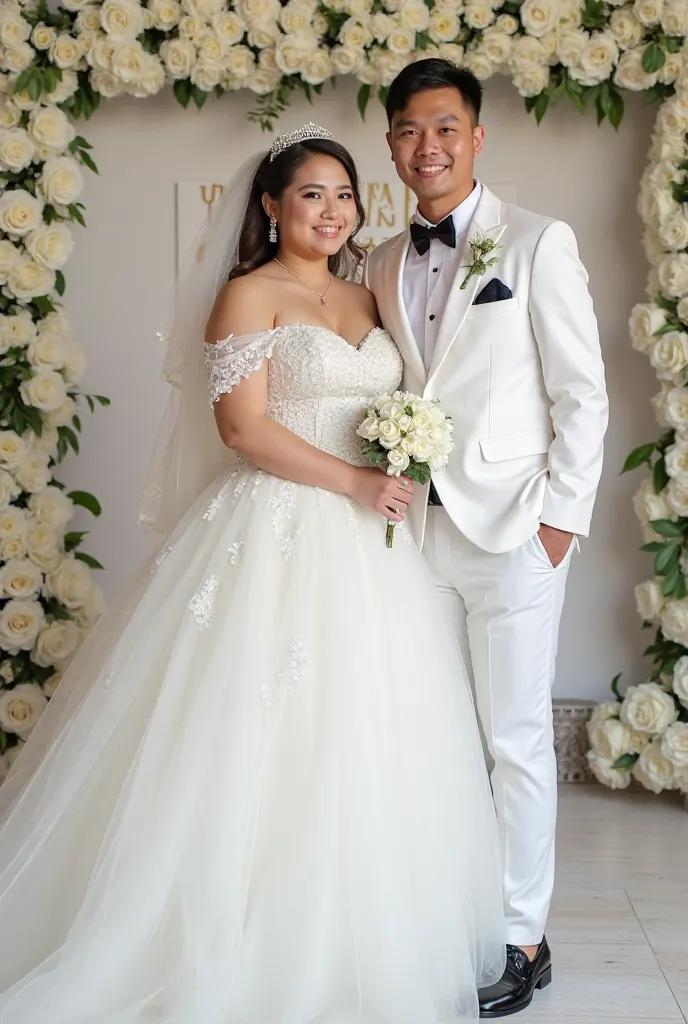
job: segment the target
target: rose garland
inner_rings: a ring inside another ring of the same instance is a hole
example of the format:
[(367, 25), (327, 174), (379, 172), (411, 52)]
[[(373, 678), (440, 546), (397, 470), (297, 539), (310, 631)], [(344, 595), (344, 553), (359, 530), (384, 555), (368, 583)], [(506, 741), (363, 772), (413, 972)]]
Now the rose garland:
[[(92, 116), (102, 97), (154, 95), (170, 83), (180, 104), (202, 107), (210, 95), (246, 88), (258, 98), (249, 118), (269, 130), (297, 88), (310, 98), (340, 76), (351, 75), (359, 82), (358, 105), (363, 117), (372, 95), (384, 101), (390, 81), (410, 61), (437, 54), (469, 67), (480, 79), (507, 73), (539, 122), (552, 102), (567, 98), (581, 111), (594, 106), (598, 120), (619, 124), (624, 112), (622, 89), (645, 93), (647, 101), (663, 101), (640, 199), (651, 272), (648, 303), (635, 308), (631, 324), (635, 347), (647, 352), (664, 383), (655, 404), (665, 436), (631, 454), (626, 468), (652, 464), (653, 478), (643, 484), (635, 502), (655, 558), (656, 578), (636, 590), (643, 619), (658, 623), (653, 679), (597, 709), (590, 727), (593, 771), (607, 784), (625, 787), (633, 776), (651, 788), (688, 788), (688, 599), (684, 574), (688, 570), (688, 287), (687, 151), (688, 83), (684, 51), (688, 27), (688, 0), (183, 0), (65, 0), (55, 12), (42, 0), (0, 1), (0, 777), (13, 760), (85, 633), (100, 613), (101, 597), (87, 570), (98, 564), (78, 549), (84, 534), (66, 531), (76, 504), (99, 513), (97, 500), (85, 492), (66, 493), (53, 474), (69, 447), (78, 452), (77, 382), (83, 370), (83, 355), (71, 339), (62, 300), (66, 283), (61, 270), (73, 246), (70, 222), (83, 224), (81, 164), (95, 170), (87, 142), (73, 129), (73, 119)], [(92, 408), (100, 396), (82, 396)]]

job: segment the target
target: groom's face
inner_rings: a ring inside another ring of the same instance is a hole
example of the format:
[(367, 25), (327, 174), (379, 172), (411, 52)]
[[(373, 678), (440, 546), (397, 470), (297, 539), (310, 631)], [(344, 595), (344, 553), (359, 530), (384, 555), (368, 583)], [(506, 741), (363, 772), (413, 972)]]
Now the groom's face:
[(476, 124), (471, 111), (457, 89), (449, 87), (421, 91), (412, 96), (406, 108), (394, 114), (387, 139), (399, 178), (416, 194), (422, 212), (444, 216), (462, 201), (472, 190), (474, 161), (482, 148), (484, 133), (482, 126)]

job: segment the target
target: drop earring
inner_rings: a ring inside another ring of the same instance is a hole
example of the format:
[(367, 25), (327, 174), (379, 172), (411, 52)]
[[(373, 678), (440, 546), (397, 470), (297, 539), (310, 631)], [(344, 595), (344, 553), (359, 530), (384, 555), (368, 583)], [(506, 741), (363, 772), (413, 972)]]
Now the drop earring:
[(270, 243), (276, 243), (278, 239), (277, 238), (277, 222), (274, 216), (271, 216), (270, 218), (269, 237)]

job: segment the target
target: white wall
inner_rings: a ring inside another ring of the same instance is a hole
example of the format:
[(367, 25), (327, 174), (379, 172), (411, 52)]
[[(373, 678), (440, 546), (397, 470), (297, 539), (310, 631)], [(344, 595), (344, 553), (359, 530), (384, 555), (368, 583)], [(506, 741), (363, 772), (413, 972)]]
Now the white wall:
[[(259, 129), (244, 120), (251, 98), (233, 93), (200, 112), (180, 110), (169, 92), (150, 100), (109, 102), (82, 131), (94, 145), (101, 176), (89, 178), (86, 195), (88, 230), (79, 232), (77, 251), (68, 268), (67, 300), (79, 339), (90, 361), (83, 388), (111, 396), (113, 405), (92, 418), (86, 412), (82, 456), (67, 463), (61, 475), (68, 484), (92, 490), (104, 503), (104, 515), (93, 525), (88, 549), (107, 566), (103, 581), (108, 597), (121, 588), (157, 543), (135, 527), (137, 505), (167, 389), (157, 381), (163, 352), (155, 336), (173, 292), (175, 259), (175, 183), (182, 181), (225, 181), (242, 158), (267, 144)], [(647, 402), (655, 386), (647, 362), (631, 350), (626, 323), (631, 305), (643, 299), (646, 268), (640, 246), (641, 225), (634, 208), (654, 113), (632, 99), (618, 136), (607, 124), (598, 130), (592, 115), (586, 118), (565, 107), (550, 111), (539, 129), (506, 79), (487, 82), (485, 116), (487, 143), (477, 171), (488, 181), (513, 181), (520, 205), (567, 220), (576, 230), (598, 312), (608, 376), (612, 412), (605, 469), (593, 532), (572, 569), (558, 665), (556, 695), (603, 697), (613, 674), (624, 669), (628, 681), (641, 678), (640, 651), (649, 634), (640, 632), (632, 587), (648, 573), (648, 557), (638, 553), (639, 536), (630, 501), (638, 479), (618, 476), (626, 451), (656, 434)], [(340, 82), (311, 108), (303, 101), (288, 110), (279, 128), (288, 131), (312, 118), (334, 129), (339, 139), (353, 150), (367, 181), (393, 176), (384, 144), (384, 117), (377, 103), (370, 104), (366, 125), (359, 122), (353, 83)]]

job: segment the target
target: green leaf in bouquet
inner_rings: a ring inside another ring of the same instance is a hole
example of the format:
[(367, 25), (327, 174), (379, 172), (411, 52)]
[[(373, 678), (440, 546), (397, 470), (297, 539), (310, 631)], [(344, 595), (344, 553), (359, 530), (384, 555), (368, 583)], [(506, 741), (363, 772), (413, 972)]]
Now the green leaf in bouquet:
[(68, 496), (73, 502), (76, 505), (84, 508), (90, 512), (96, 517), (100, 516), (102, 512), (102, 507), (96, 497), (88, 492), (76, 490), (68, 492)]
[(72, 531), (65, 534), (64, 541), (64, 546), (66, 551), (73, 551), (79, 546), (83, 539), (88, 533), (88, 531)]
[(624, 473), (633, 470), (646, 463), (649, 464), (653, 453), (656, 447), (655, 443), (640, 445), (630, 453), (625, 462), (621, 472)]
[(679, 523), (666, 519), (659, 519), (657, 520), (652, 520), (649, 525), (654, 531), (661, 536), (669, 538), (682, 538), (684, 534), (684, 528)]
[(679, 583), (679, 579), (682, 579), (682, 575), (678, 563), (675, 563), (666, 573), (663, 591), (665, 597), (670, 597), (674, 595)]
[(104, 569), (103, 565), (93, 557), (84, 552), (78, 551), (75, 554), (75, 558), (83, 562), (92, 569)]
[(61, 620), (71, 620), (73, 617), (67, 608), (55, 599), (50, 599), (46, 605), (46, 611), (55, 618)]
[(638, 759), (640, 755), (628, 753), (623, 755), (622, 755), (613, 763), (612, 767), (616, 769), (629, 769)]
[(615, 676), (611, 682), (611, 690), (614, 695), (620, 703), (623, 699), (619, 689), (619, 682), (622, 676), (622, 673), (620, 673)]
[(654, 564), (654, 568), (656, 575), (666, 575), (672, 568), (678, 564), (679, 550), (679, 545), (668, 542), (662, 546), (662, 550), (658, 551), (655, 557)]
[(668, 484), (670, 479), (666, 469), (665, 458), (662, 456), (655, 464), (653, 468), (653, 483), (655, 494), (660, 494)]

